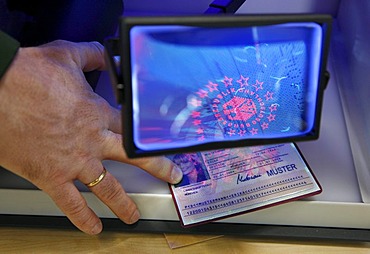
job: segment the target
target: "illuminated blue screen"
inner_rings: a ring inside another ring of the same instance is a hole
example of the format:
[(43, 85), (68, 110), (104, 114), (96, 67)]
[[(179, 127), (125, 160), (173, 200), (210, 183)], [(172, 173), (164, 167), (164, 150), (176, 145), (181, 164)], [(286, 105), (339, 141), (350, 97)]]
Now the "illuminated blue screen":
[(315, 23), (291, 23), (286, 24), (252, 27), (214, 28), (208, 27), (174, 26), (134, 26), (130, 32), (133, 111), (133, 128), (135, 145), (142, 150), (165, 149), (177, 148), (216, 141), (227, 141), (241, 139), (280, 138), (304, 135), (312, 130), (314, 124), (319, 75), (322, 34), (322, 27)]

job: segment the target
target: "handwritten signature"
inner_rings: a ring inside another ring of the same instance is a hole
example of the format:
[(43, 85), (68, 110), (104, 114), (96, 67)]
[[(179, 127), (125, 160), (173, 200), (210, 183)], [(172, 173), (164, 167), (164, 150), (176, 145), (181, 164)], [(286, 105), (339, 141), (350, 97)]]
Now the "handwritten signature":
[(261, 174), (251, 176), (245, 175), (243, 177), (243, 175), (239, 173), (237, 179), (237, 184), (241, 183), (239, 182), (244, 182), (256, 179), (262, 176), (263, 175), (259, 175)]

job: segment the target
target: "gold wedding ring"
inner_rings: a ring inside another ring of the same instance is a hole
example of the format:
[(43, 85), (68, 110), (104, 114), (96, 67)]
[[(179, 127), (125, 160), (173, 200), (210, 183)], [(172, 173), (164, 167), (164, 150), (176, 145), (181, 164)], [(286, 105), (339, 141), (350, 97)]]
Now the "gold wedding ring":
[(91, 182), (85, 185), (88, 187), (93, 187), (100, 183), (104, 178), (106, 174), (107, 171), (104, 167), (103, 170), (101, 174), (100, 174), (98, 178), (97, 178)]

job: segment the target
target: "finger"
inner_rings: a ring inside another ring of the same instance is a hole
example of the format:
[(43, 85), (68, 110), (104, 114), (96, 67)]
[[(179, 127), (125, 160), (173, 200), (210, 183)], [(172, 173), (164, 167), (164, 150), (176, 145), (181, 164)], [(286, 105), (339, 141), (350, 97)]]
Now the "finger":
[(122, 136), (108, 131), (106, 133), (105, 140), (106, 144), (104, 148), (103, 155), (105, 159), (108, 159), (122, 162), (134, 165), (143, 169), (152, 175), (162, 180), (166, 181), (170, 183), (175, 184), (181, 181), (183, 175), (181, 169), (169, 159), (164, 157), (147, 157), (143, 158), (133, 159), (128, 158), (123, 148), (122, 141)]
[(98, 42), (82, 42), (76, 43), (62, 40), (58, 40), (39, 46), (45, 48), (50, 48), (53, 54), (56, 52), (62, 53), (64, 57), (69, 56), (66, 58), (71, 58), (75, 62), (79, 68), (85, 72), (96, 70), (104, 70), (106, 66), (104, 58), (104, 49), (102, 45)]
[(122, 128), (121, 113), (118, 109), (111, 107), (110, 106), (109, 119), (109, 130), (110, 130), (115, 133), (120, 134), (122, 134)]
[(103, 98), (99, 95), (91, 91), (90, 96), (95, 100), (93, 100), (96, 105), (98, 105), (98, 109), (101, 116), (101, 119), (104, 124), (104, 128), (106, 128), (111, 131), (115, 133), (120, 134), (122, 133), (121, 114), (119, 110), (113, 107)]
[(58, 68), (59, 71), (57, 72), (55, 77), (62, 77), (59, 75), (65, 71), (70, 73), (70, 75), (64, 76), (62, 80), (57, 80), (64, 82), (66, 86), (70, 85), (73, 89), (80, 86), (84, 89), (92, 90), (91, 86), (89, 85), (83, 72), (88, 72), (96, 70), (105, 70), (104, 50), (102, 45), (97, 42), (83, 42), (77, 43), (61, 40), (57, 40), (37, 47), (37, 58), (45, 57), (47, 62), (50, 62), (52, 68)]
[(102, 230), (102, 224), (100, 220), (94, 212), (87, 205), (86, 201), (78, 190), (72, 182), (68, 182), (49, 191), (47, 191), (50, 196), (56, 204), (75, 226), (85, 233), (93, 235), (100, 233)]
[(95, 70), (104, 70), (105, 68), (104, 51), (104, 47), (98, 42), (83, 42), (79, 43), (75, 43), (75, 44), (78, 49), (79, 54), (75, 55), (74, 55), (77, 63), (79, 63), (80, 68), (85, 72), (87, 72)]
[[(129, 224), (135, 223), (140, 217), (140, 214), (135, 203), (133, 201), (127, 194), (124, 190), (121, 185), (114, 176), (107, 171), (104, 176), (95, 186), (89, 187), (92, 192), (104, 203), (109, 207), (116, 216), (126, 223)], [(88, 172), (91, 174), (88, 176), (83, 173), (79, 178), (82, 182), (86, 184), (91, 182), (98, 178), (102, 173), (103, 167), (101, 164), (101, 171), (92, 170)], [(95, 175), (96, 178), (91, 178), (91, 175)]]

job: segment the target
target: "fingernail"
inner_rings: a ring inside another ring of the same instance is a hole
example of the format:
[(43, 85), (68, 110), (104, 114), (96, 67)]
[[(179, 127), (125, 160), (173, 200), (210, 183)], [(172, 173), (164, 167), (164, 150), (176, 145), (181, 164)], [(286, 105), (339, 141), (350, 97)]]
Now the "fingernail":
[(171, 183), (175, 184), (181, 181), (181, 180), (183, 176), (182, 170), (177, 166), (174, 166), (171, 173)]
[(140, 214), (138, 210), (136, 210), (132, 215), (130, 219), (130, 223), (132, 224), (136, 222), (140, 219)]
[(96, 224), (91, 231), (92, 234), (94, 235), (99, 234), (102, 230), (102, 226), (101, 222), (100, 222)]

